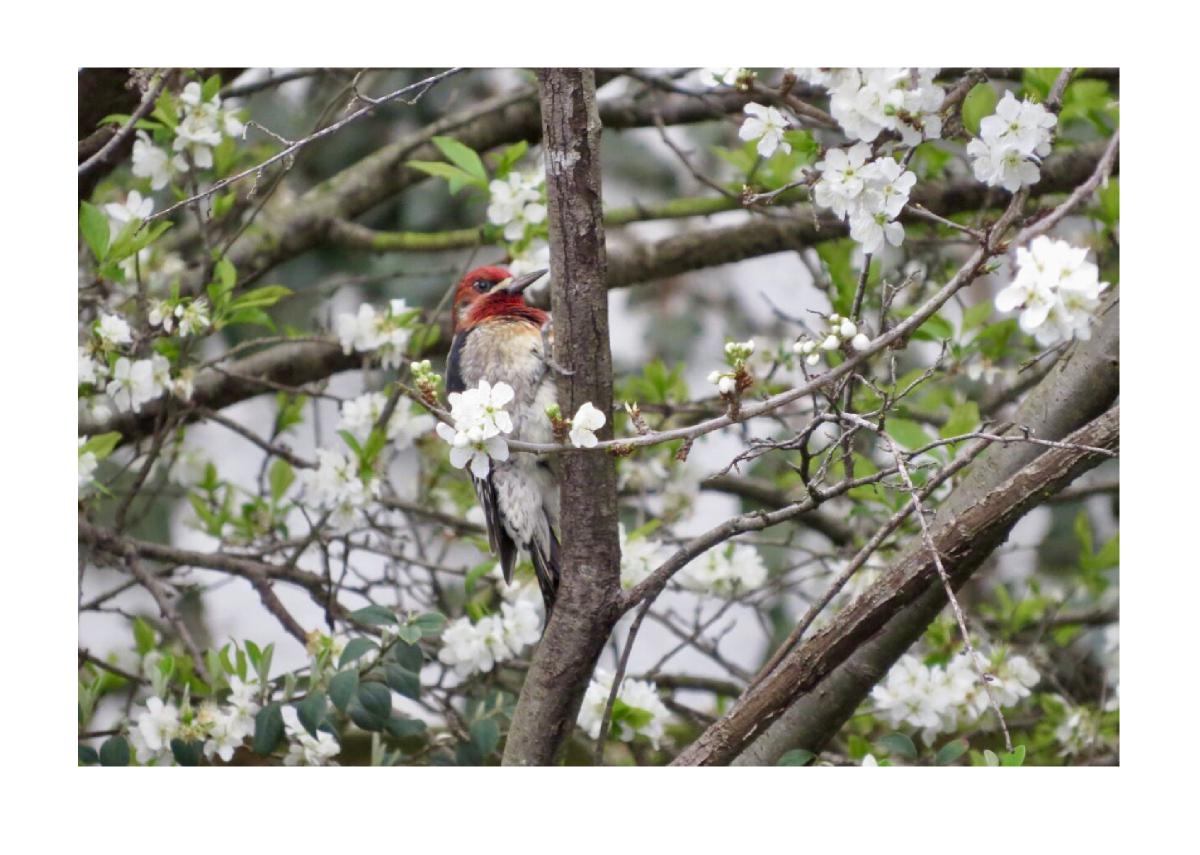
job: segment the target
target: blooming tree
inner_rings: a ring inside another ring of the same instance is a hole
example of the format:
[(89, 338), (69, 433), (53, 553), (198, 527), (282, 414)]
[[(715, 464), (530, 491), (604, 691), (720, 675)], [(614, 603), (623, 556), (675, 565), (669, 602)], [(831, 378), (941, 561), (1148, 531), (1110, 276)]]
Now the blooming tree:
[[(1105, 69), (733, 68), (631, 72), (360, 71), (349, 88), (329, 70), (249, 71), (232, 80), (190, 69), (137, 70), (80, 149), (78, 373), (80, 598), (79, 754), (80, 764), (476, 765), (493, 763), (951, 765), (1114, 763), (1119, 753), (1118, 601), (1119, 76)], [(498, 375), (447, 395), (444, 382), (453, 322), (446, 304), (459, 277), (483, 262), (552, 273), (526, 298), (556, 313), (546, 370), (558, 372), (559, 402), (544, 414), (555, 442), (528, 442), (513, 428), (514, 386)], [(549, 616), (526, 555), (506, 582), (492, 554), (472, 483), (516, 455), (535, 455), (562, 483), (563, 580)], [(542, 126), (571, 97), (575, 121)], [(614, 140), (601, 163), (594, 131)], [(293, 106), (273, 110), (287, 82)]]

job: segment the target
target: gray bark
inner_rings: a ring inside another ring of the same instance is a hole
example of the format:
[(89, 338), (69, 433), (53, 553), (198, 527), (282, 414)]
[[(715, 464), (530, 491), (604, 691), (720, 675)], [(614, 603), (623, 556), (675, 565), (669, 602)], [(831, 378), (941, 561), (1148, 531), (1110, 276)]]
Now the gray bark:
[[(619, 613), (619, 550), (615, 462), (609, 455), (569, 452), (562, 455), (562, 577), (557, 603), (522, 687), (502, 758), (505, 765), (550, 765), (572, 729), (595, 665)], [(600, 126), (593, 73), (584, 69), (552, 69), (539, 72), (549, 211), (555, 361), (573, 373), (558, 377), (558, 396), (563, 415), (568, 418), (587, 400), (606, 414), (612, 411), (612, 364), (608, 331), (606, 265), (601, 201), (599, 148)], [(611, 436), (611, 423), (600, 434)]]
[[(940, 586), (935, 586), (888, 622), (878, 635), (857, 650), (812, 689), (798, 698), (789, 708), (733, 761), (735, 765), (771, 765), (792, 747), (818, 751), (832, 738), (894, 662), (917, 640), (947, 602)], [(1039, 438), (1060, 440), (1104, 412), (1117, 398), (1119, 391), (1119, 294), (1114, 293), (1106, 303), (1098, 329), (1090, 341), (1077, 344), (1020, 404), (1013, 421), (1028, 427)], [(956, 518), (979, 503), (987, 494), (1045, 451), (1044, 447), (1025, 443), (991, 447), (973, 464), (967, 475), (937, 512), (933, 525)]]

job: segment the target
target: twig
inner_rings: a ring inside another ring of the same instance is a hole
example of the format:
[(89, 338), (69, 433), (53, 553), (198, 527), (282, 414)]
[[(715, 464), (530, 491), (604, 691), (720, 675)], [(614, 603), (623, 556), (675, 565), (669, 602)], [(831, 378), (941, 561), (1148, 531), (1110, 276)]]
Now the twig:
[(150, 113), (167, 82), (167, 74), (159, 77), (155, 85), (147, 91), (143, 99), (129, 119), (105, 145), (93, 155), (78, 166), (77, 175), (84, 175), (96, 166), (106, 161), (109, 155), (126, 139), (135, 131), (137, 122)]

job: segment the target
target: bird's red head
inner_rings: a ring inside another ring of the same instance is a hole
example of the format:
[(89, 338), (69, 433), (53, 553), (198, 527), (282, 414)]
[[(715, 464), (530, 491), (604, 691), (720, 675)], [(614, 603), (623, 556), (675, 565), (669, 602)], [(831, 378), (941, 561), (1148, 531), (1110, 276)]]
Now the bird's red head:
[(471, 271), (459, 282), (454, 296), (453, 315), (455, 332), (466, 329), (493, 317), (514, 316), (529, 320), (540, 326), (548, 317), (546, 313), (527, 304), (523, 296), (524, 289), (542, 277), (547, 271), (541, 270), (515, 278), (505, 268), (498, 266), (486, 266)]

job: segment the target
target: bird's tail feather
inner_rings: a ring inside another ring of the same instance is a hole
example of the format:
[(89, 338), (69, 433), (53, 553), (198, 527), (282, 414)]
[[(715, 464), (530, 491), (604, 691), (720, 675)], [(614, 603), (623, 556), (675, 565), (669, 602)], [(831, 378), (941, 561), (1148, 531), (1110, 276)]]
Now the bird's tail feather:
[(549, 544), (548, 554), (537, 542), (531, 543), (529, 550), (545, 606), (547, 626), (555, 600), (560, 580), (560, 545), (552, 527), (549, 527)]

